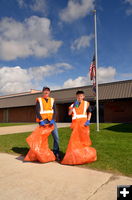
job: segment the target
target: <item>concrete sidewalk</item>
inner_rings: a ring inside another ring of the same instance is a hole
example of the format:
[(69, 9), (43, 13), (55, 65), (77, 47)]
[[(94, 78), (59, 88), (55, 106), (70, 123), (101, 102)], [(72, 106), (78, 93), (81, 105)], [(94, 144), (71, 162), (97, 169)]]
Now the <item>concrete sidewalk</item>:
[[(38, 123), (30, 125), (22, 125), (14, 126), (0, 127), (0, 135), (10, 134), (15, 133), (20, 133), (33, 131), (38, 125)], [(64, 127), (66, 127), (70, 126), (70, 123), (57, 123), (57, 127), (59, 128)]]
[(37, 163), (31, 163), (23, 162), (15, 156), (3, 153), (0, 153), (0, 200), (6, 200), (10, 199), (15, 200), (116, 200), (116, 195), (117, 185), (130, 185), (132, 182), (132, 178), (122, 176), (118, 176), (108, 173), (106, 173), (94, 170), (86, 169), (74, 166), (67, 166), (61, 165), (55, 162), (43, 164)]

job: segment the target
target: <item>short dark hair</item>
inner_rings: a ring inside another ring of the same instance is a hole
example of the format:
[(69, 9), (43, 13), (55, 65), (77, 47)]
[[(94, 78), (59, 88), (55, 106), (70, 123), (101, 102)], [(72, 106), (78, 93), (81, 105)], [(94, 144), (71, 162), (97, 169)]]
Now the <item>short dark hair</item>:
[(76, 93), (76, 95), (83, 94), (84, 94), (84, 91), (78, 90)]
[(50, 92), (50, 88), (46, 86), (44, 87), (43, 87), (42, 91), (49, 90)]

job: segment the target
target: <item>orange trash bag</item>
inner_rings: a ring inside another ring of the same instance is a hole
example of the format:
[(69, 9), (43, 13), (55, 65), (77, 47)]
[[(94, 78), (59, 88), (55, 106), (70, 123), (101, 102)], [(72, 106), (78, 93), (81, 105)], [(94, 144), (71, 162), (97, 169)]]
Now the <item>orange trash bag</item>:
[(61, 163), (62, 164), (73, 165), (89, 163), (97, 160), (96, 151), (93, 147), (90, 147), (92, 143), (89, 135), (90, 133), (90, 131), (89, 126), (85, 127), (84, 124), (86, 120), (82, 119), (77, 119), (72, 122), (71, 127), (73, 129), (69, 142), (66, 152), (66, 153)]
[(48, 137), (51, 133), (54, 128), (54, 126), (48, 125), (44, 126), (38, 126), (26, 139), (27, 142), (30, 147), (30, 149), (25, 158), (24, 157), (24, 161), (38, 161), (44, 163), (52, 161), (56, 160), (55, 159), (54, 153), (49, 149), (48, 142)]

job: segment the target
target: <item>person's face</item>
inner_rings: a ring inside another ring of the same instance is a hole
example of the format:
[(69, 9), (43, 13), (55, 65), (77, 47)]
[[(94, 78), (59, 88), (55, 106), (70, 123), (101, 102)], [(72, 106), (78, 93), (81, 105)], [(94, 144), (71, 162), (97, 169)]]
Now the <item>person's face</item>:
[(43, 93), (42, 93), (44, 98), (45, 98), (49, 97), (50, 93), (50, 91), (48, 90), (44, 90)]
[(79, 94), (76, 96), (78, 101), (81, 102), (85, 97), (85, 95), (83, 94)]

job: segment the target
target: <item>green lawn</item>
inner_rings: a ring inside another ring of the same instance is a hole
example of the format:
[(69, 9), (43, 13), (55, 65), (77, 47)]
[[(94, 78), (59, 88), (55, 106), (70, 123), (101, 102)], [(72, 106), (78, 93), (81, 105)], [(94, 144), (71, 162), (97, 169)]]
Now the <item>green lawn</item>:
[(25, 125), (30, 125), (35, 123), (0, 123), (0, 127), (12, 126)]
[[(132, 176), (132, 124), (108, 124), (104, 123), (106, 124), (100, 124), (100, 131), (98, 134), (95, 130), (95, 124), (90, 124), (91, 130), (91, 137), (93, 145), (92, 146), (96, 148), (98, 157), (97, 161), (89, 164), (81, 165), (81, 167), (84, 167), (107, 171), (119, 174), (127, 175), (128, 176)], [(28, 146), (25, 141), (26, 137), (31, 133), (20, 133), (22, 134), (1, 135), (0, 138), (0, 152), (15, 153), (25, 155), (28, 151)], [(61, 155), (63, 156), (65, 152), (71, 132), (70, 128), (60, 128), (59, 130), (60, 142), (60, 147)], [(52, 135), (51, 137), (50, 135), (49, 140), (50, 147), (52, 147)]]

